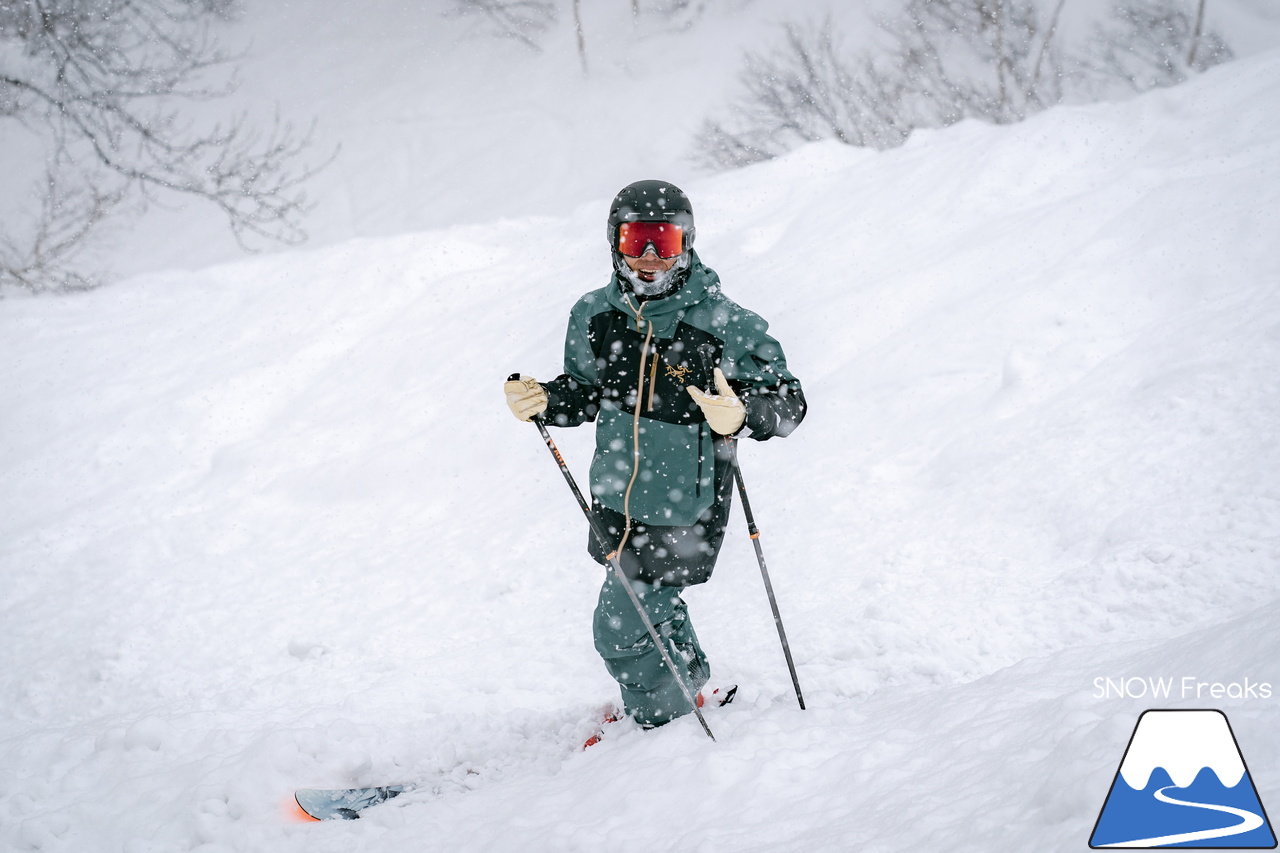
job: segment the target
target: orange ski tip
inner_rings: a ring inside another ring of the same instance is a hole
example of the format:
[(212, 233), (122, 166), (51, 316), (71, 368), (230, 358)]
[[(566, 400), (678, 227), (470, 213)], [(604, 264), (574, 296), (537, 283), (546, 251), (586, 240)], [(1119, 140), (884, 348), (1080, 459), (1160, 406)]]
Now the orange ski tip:
[(284, 806), (285, 817), (291, 822), (298, 823), (304, 823), (319, 822), (319, 819), (307, 813), (299, 804), (295, 796), (290, 796)]

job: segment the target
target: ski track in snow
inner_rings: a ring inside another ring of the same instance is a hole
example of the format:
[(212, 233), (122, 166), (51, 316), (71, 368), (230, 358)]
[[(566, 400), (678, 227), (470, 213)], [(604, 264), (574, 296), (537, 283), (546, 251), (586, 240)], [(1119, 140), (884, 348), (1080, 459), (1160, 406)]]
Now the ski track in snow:
[[(741, 451), (764, 546), (810, 710), (798, 710), (739, 514), (712, 583), (687, 594), (716, 679), (741, 684), (736, 702), (709, 715), (715, 744), (688, 718), (652, 734), (621, 723), (589, 751), (577, 749), (615, 690), (591, 648), (590, 613), (602, 574), (582, 553), (587, 531), (535, 431), (511, 421), (498, 388), (512, 370), (553, 377), (572, 300), (604, 281), (603, 200), (560, 217), (521, 218), (282, 254), (185, 273), (158, 273), (64, 299), (11, 298), (0, 307), (3, 491), (0, 626), (0, 847), (16, 850), (227, 851), (1082, 850), (1143, 701), (1094, 698), (1094, 677), (1131, 674), (1280, 682), (1280, 443), (1280, 261), (1277, 257), (1280, 52), (1233, 62), (1181, 87), (1123, 103), (1055, 110), (1010, 128), (966, 123), (882, 154), (819, 143), (775, 162), (689, 184), (699, 215), (699, 249), (732, 296), (770, 319), (813, 406), (794, 437)], [(290, 824), (284, 808), (292, 789), (404, 782), (422, 786), (348, 824)], [(1265, 802), (1280, 792), (1280, 741), (1274, 700), (1223, 700)], [(555, 434), (580, 478), (592, 448), (588, 429)]]

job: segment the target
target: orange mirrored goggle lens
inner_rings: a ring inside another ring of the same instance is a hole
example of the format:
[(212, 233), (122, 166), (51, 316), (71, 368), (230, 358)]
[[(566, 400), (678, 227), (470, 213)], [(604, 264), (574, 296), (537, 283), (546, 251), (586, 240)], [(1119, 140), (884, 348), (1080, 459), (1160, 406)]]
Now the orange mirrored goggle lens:
[(678, 225), (662, 222), (634, 222), (619, 224), (617, 249), (621, 254), (631, 257), (639, 257), (643, 255), (648, 245), (652, 243), (655, 253), (660, 257), (666, 259), (676, 257), (683, 252), (683, 228)]

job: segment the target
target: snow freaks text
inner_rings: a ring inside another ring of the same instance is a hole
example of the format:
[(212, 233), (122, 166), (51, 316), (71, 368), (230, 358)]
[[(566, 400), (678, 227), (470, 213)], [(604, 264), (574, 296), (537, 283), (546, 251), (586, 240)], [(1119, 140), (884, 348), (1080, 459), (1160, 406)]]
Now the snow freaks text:
[(1271, 682), (1259, 682), (1247, 677), (1240, 681), (1224, 682), (1203, 681), (1193, 676), (1171, 677), (1132, 676), (1128, 677), (1098, 677), (1093, 680), (1093, 698), (1098, 699), (1208, 699), (1270, 699), (1274, 695)]

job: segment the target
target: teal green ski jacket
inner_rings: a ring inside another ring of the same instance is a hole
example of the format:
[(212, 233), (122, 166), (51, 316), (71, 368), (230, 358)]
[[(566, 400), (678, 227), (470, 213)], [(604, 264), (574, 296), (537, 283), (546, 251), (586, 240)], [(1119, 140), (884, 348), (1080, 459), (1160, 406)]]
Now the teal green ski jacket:
[(544, 385), (548, 393), (547, 423), (563, 427), (596, 421), (596, 447), (590, 471), (590, 489), (596, 502), (648, 525), (693, 526), (719, 498), (717, 467), (729, 464), (713, 452), (713, 432), (685, 387), (711, 388), (711, 369), (718, 365), (746, 407), (746, 436), (758, 440), (790, 434), (805, 416), (806, 402), (799, 382), (788, 369), (783, 351), (760, 316), (739, 306), (723, 294), (718, 276), (691, 251), (690, 268), (684, 284), (670, 296), (643, 301), (623, 290), (616, 272), (607, 286), (584, 295), (571, 310), (565, 345), (564, 374)]

